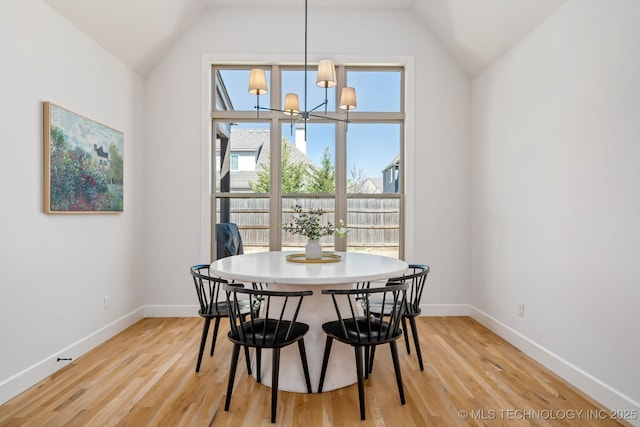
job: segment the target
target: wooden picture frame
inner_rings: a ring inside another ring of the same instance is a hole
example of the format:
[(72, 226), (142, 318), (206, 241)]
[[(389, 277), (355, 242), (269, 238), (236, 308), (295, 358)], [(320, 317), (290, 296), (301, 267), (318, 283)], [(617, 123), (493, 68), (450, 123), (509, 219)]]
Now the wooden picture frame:
[(89, 119), (49, 102), (43, 102), (44, 166), (44, 212), (52, 214), (101, 213), (123, 213), (123, 164), (124, 133)]

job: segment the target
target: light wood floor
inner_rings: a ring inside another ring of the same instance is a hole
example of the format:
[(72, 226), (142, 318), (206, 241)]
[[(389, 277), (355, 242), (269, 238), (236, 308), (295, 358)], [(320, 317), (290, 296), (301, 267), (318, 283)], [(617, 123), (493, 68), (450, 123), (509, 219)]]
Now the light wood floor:
[[(421, 317), (418, 321), (426, 370), (419, 371), (414, 354), (408, 356), (403, 342), (398, 340), (407, 404), (400, 405), (389, 351), (381, 347), (376, 354), (375, 368), (365, 387), (367, 421), (359, 421), (357, 385), (319, 394), (278, 393), (277, 425), (286, 426), (403, 426), (509, 425), (588, 426), (622, 425), (606, 418), (604, 408), (470, 318), (464, 317)], [(259, 384), (249, 375), (241, 359), (229, 413), (223, 410), (231, 349), (225, 330), (220, 332), (215, 357), (204, 356), (200, 373), (194, 373), (202, 322), (200, 318), (148, 318), (139, 322), (0, 407), (0, 426), (243, 426), (270, 425), (270, 388)]]

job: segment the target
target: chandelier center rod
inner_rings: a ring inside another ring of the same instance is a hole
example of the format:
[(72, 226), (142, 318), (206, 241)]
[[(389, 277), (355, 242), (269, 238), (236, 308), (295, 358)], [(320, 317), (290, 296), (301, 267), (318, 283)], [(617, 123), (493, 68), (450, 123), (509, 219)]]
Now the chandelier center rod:
[(305, 140), (306, 142), (307, 126), (308, 113), (307, 106), (307, 83), (308, 53), (308, 0), (305, 0), (304, 35), (304, 44), (305, 42), (304, 51), (304, 112), (303, 116), (304, 122), (304, 132)]

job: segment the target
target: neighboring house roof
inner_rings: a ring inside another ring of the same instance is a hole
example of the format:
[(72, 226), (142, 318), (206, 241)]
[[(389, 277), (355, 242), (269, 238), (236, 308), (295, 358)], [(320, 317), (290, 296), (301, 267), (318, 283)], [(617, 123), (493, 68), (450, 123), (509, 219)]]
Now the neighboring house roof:
[(383, 178), (375, 177), (377, 178), (368, 178), (365, 180), (358, 186), (351, 191), (355, 193), (366, 194), (383, 194)]
[(232, 180), (231, 178), (233, 190), (249, 189), (249, 182), (255, 181), (256, 177), (256, 171), (231, 171)]
[(380, 193), (382, 193), (383, 185), (383, 178), (379, 177), (374, 177), (376, 178), (369, 178), (368, 181), (369, 181), (378, 189)]
[[(270, 131), (266, 129), (252, 129), (232, 127), (230, 139), (232, 152), (238, 152), (243, 151), (256, 153), (256, 169), (253, 171), (231, 171), (232, 180), (231, 178), (232, 185), (235, 190), (249, 190), (249, 182), (255, 180), (262, 164), (268, 164), (270, 157)], [(285, 137), (283, 142), (290, 145), (291, 160), (294, 162), (304, 162), (315, 167), (316, 165), (288, 139)]]
[[(282, 142), (290, 145), (291, 161), (294, 162), (304, 162), (313, 166), (316, 166), (305, 154), (296, 147), (294, 143), (285, 137)], [(269, 132), (265, 130), (264, 132), (266, 135), (266, 140), (262, 146), (261, 146), (259, 155), (257, 161), (258, 165), (263, 162), (268, 162), (270, 155)], [(236, 133), (232, 132), (233, 141), (232, 146), (232, 150), (236, 151), (235, 139)], [(241, 130), (247, 130), (245, 129), (238, 129)]]
[(398, 154), (383, 170), (382, 172), (384, 173), (386, 171), (393, 168), (397, 168), (399, 165), (400, 158)]
[(269, 130), (265, 129), (249, 129), (232, 127), (231, 132), (231, 139), (230, 137), (232, 151), (256, 151), (263, 145), (269, 145)]

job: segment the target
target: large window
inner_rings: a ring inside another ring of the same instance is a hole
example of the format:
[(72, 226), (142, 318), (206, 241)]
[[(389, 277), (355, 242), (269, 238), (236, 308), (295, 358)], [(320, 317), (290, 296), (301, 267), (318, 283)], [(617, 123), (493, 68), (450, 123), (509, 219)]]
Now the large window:
[[(326, 212), (324, 219), (333, 222), (343, 219), (349, 231), (346, 238), (325, 237), (321, 240), (324, 250), (361, 251), (403, 258), (404, 128), (404, 69), (397, 67), (337, 67), (338, 86), (327, 89), (327, 106), (318, 108), (313, 113), (327, 118), (309, 117), (306, 123), (295, 116), (288, 116), (276, 110), (281, 109), (286, 92), (298, 93), (301, 109), (308, 111), (323, 103), (326, 91), (315, 86), (315, 68), (308, 73), (307, 101), (304, 97), (304, 72), (302, 67), (271, 65), (260, 65), (266, 72), (269, 93), (258, 98), (247, 91), (251, 66), (213, 65), (212, 149), (214, 170), (212, 174), (212, 222), (234, 222), (239, 226), (245, 252), (272, 250), (301, 250), (305, 243), (301, 238), (282, 231), (281, 225), (289, 220), (295, 205), (301, 205), (304, 209), (321, 208)], [(357, 109), (349, 111), (349, 124), (345, 122), (347, 116), (335, 103), (343, 86), (355, 87), (358, 101)], [(212, 235), (212, 254), (215, 247), (215, 235)], [(255, 111), (257, 105), (271, 109)]]

